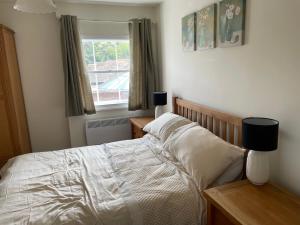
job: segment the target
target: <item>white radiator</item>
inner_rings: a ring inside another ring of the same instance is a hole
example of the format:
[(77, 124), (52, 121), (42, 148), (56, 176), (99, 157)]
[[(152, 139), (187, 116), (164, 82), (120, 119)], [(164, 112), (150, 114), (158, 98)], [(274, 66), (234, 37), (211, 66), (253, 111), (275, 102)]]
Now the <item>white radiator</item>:
[(87, 144), (90, 145), (97, 145), (105, 143), (108, 143), (116, 141), (125, 140), (131, 139), (131, 127), (129, 122), (129, 118), (116, 118), (116, 119), (94, 120), (87, 120), (86, 123), (86, 134)]

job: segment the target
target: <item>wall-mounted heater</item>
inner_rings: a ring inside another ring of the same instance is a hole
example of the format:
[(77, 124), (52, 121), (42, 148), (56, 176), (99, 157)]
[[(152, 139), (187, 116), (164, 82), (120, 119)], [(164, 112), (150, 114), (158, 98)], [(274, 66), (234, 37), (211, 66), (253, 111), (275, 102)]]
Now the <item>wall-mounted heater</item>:
[(131, 127), (129, 122), (129, 118), (114, 118), (116, 119), (94, 120), (87, 120), (86, 123), (86, 134), (87, 144), (90, 145), (97, 145), (105, 143), (108, 143), (116, 141), (125, 140), (131, 139)]

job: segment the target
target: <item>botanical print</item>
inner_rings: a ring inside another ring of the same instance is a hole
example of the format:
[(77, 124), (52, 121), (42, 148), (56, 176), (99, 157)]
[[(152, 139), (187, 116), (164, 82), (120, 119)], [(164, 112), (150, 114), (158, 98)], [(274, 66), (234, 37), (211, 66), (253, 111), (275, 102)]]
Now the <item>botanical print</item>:
[(182, 20), (182, 41), (183, 49), (189, 51), (194, 51), (195, 49), (195, 13), (189, 15), (184, 17)]
[(197, 12), (197, 33), (196, 38), (197, 46), (197, 50), (203, 50), (208, 49), (215, 48), (216, 44), (216, 11), (217, 5), (213, 4)]
[(220, 47), (228, 47), (239, 46), (244, 44), (244, 32), (245, 14), (246, 0), (224, 0), (220, 2), (219, 21), (219, 43)]

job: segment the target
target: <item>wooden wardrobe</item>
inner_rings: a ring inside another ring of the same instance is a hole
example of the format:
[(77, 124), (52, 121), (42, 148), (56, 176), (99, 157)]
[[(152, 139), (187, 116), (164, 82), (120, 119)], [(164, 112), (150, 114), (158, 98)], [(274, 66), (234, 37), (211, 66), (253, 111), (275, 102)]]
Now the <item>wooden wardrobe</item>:
[(7, 160), (15, 156), (31, 152), (31, 147), (29, 135), (25, 108), (21, 82), (16, 50), (14, 35), (14, 32), (10, 29), (0, 24), (0, 168), (5, 164)]

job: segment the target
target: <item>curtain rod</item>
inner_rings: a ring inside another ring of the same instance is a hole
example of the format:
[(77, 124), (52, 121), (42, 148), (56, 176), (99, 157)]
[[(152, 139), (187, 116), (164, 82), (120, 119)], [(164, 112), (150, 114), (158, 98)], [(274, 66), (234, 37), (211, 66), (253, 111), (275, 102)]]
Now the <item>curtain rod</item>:
[[(88, 22), (92, 22), (107, 23), (133, 23), (130, 21), (122, 21), (108, 20), (97, 20), (83, 19), (77, 19), (80, 21)], [(153, 21), (152, 24), (154, 24)]]

